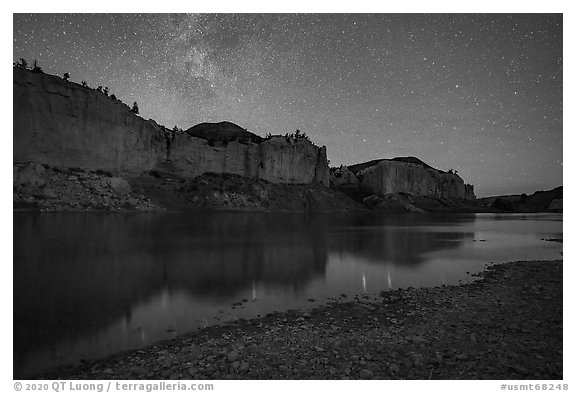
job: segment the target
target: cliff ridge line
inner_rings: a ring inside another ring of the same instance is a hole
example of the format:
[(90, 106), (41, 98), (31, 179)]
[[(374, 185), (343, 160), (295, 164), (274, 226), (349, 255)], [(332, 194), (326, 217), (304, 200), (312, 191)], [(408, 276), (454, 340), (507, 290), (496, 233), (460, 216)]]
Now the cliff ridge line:
[(13, 149), (15, 162), (35, 162), (53, 166), (111, 170), (119, 172), (140, 173), (160, 168), (170, 163), (178, 175), (192, 177), (207, 173), (237, 174), (247, 177), (281, 183), (298, 184), (318, 183), (328, 186), (328, 164), (321, 148), (304, 139), (293, 141), (286, 137), (262, 138), (231, 122), (201, 123), (184, 131), (170, 130), (151, 119), (145, 120), (131, 111), (127, 105), (109, 96), (103, 92), (68, 81), (56, 76), (14, 68), (13, 74), (14, 116), (14, 144)]

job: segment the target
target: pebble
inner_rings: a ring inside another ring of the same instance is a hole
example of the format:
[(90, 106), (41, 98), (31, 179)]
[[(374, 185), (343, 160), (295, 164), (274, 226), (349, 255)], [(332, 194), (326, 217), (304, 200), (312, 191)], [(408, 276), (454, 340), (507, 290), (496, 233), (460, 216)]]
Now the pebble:
[(415, 354), (417, 355), (414, 355), (413, 360), (414, 367), (420, 368), (424, 366), (425, 365), (424, 360), (424, 356), (419, 354)]
[(240, 356), (239, 352), (236, 350), (231, 350), (227, 355), (227, 360), (232, 363), (238, 360)]
[(518, 365), (514, 365), (510, 367), (517, 373), (525, 375), (530, 373), (530, 371), (526, 368), (522, 366)]
[(391, 363), (388, 367), (388, 372), (393, 376), (399, 374), (400, 370), (399, 366), (397, 364), (393, 363)]
[(247, 371), (249, 368), (249, 363), (244, 361), (245, 362), (241, 362), (240, 366), (239, 371), (243, 373)]
[(430, 341), (422, 337), (416, 336), (411, 337), (411, 339), (412, 343), (420, 344), (429, 344), (430, 342)]
[(137, 376), (142, 376), (146, 375), (147, 371), (145, 368), (141, 367), (133, 367), (130, 369), (130, 373)]
[(359, 373), (359, 377), (363, 379), (372, 379), (374, 375), (373, 376), (373, 372), (367, 369), (361, 369)]

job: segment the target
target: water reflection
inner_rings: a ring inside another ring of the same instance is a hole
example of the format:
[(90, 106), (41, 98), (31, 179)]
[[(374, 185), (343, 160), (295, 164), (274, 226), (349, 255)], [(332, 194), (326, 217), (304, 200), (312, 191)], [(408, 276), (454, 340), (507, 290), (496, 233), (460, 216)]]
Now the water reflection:
[[(467, 248), (472, 253), (479, 248), (472, 241), (479, 230), (491, 231), (477, 215), (399, 215), (343, 214), (315, 216), (290, 214), (196, 213), (191, 215), (171, 214), (56, 214), (48, 215), (14, 214), (14, 377), (22, 377), (54, 365), (70, 363), (84, 357), (96, 357), (139, 346), (217, 321), (245, 315), (252, 316), (267, 310), (304, 306), (309, 296), (320, 297), (351, 291), (366, 293), (409, 285), (432, 285), (454, 280), (466, 266), (462, 264), (455, 268), (453, 254)], [(244, 310), (230, 311), (230, 304), (241, 299), (253, 305)], [(547, 229), (561, 237), (562, 225), (560, 220)], [(562, 248), (557, 243), (546, 247)]]

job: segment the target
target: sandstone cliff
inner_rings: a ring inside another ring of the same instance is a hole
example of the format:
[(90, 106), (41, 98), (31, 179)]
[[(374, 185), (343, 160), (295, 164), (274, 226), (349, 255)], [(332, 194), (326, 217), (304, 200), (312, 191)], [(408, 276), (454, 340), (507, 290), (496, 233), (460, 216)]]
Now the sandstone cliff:
[(184, 132), (173, 132), (151, 120), (145, 120), (133, 113), (128, 106), (96, 90), (72, 83), (55, 76), (13, 68), (14, 136), (14, 162), (34, 162), (60, 167), (78, 167), (88, 169), (103, 169), (136, 174), (154, 169), (159, 169), (186, 177), (195, 177), (204, 173), (235, 174), (276, 183), (300, 184), (319, 183), (328, 186), (329, 174), (325, 148), (316, 146), (306, 139), (275, 137), (264, 139), (231, 123), (225, 122), (213, 124), (203, 123)]
[(440, 198), (470, 200), (475, 199), (473, 186), (465, 184), (461, 177), (451, 172), (444, 172), (433, 168), (421, 161), (413, 157), (401, 157), (393, 159), (374, 160), (366, 163), (339, 168), (332, 171), (331, 183), (336, 187), (354, 187), (367, 194), (382, 196), (392, 194), (404, 193), (413, 195)]
[(13, 153), (15, 162), (31, 161), (55, 166), (128, 171), (141, 171), (153, 168), (166, 154), (166, 145), (163, 128), (153, 122), (147, 121), (133, 114), (125, 104), (107, 97), (104, 93), (65, 81), (55, 76), (31, 72), (14, 68), (13, 73)]
[(328, 186), (329, 174), (325, 147), (319, 148), (307, 140), (301, 139), (288, 139), (283, 136), (275, 136), (259, 143), (232, 141), (211, 146), (209, 140), (191, 137), (185, 132), (176, 132), (171, 139), (167, 163), (162, 168), (175, 173), (183, 177), (195, 177), (204, 173), (222, 173), (235, 174), (250, 178), (266, 180), (274, 183), (301, 184), (318, 183)]

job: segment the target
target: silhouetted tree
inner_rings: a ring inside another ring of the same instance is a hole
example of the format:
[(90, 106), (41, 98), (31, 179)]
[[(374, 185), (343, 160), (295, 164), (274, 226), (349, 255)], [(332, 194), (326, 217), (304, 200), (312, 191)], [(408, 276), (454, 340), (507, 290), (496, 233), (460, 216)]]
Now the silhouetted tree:
[(107, 96), (108, 96), (109, 90), (109, 88), (108, 87), (104, 87), (103, 89), (103, 93)]
[(133, 113), (138, 114), (139, 114), (139, 108), (137, 102), (134, 102), (132, 107), (131, 110)]
[(26, 60), (24, 58), (20, 58), (18, 62), (15, 63), (15, 66), (18, 68), (24, 69), (28, 69), (28, 65)]
[(37, 59), (35, 59), (33, 64), (32, 71), (32, 72), (37, 73), (43, 73), (43, 72), (42, 68), (38, 65)]
[(100, 92), (102, 92), (102, 86), (98, 86), (96, 90)]
[(111, 99), (116, 100), (118, 99), (116, 97), (115, 94), (111, 94), (110, 97)]
[(88, 85), (86, 81), (84, 79), (82, 82), (81, 80), (81, 85), (84, 87), (88, 88)]
[(68, 81), (69, 77), (70, 79), (70, 75), (67, 71), (65, 74), (64, 72), (63, 79), (67, 81)]

